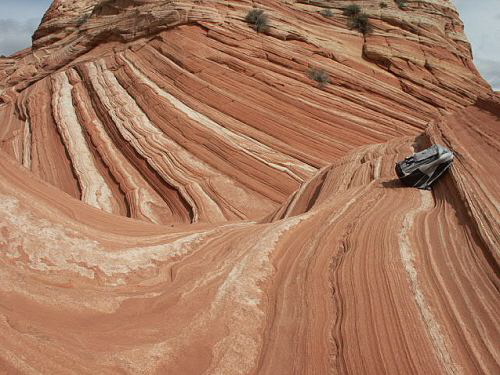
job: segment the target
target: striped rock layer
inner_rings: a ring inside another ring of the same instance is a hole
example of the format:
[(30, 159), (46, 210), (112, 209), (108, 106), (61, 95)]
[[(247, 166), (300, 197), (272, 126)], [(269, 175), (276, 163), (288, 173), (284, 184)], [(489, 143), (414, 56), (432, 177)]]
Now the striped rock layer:
[[(492, 374), (500, 373), (499, 216), (500, 98), (481, 77), (473, 65), (471, 51), (455, 6), (448, 0), (408, 0), (402, 9), (393, 0), (381, 1), (55, 0), (34, 35), (32, 47), (0, 60), (0, 354), (0, 372), (35, 374)], [(454, 167), (431, 191), (403, 188), (396, 179), (393, 163), (434, 143), (440, 143), (456, 152)], [(365, 35), (352, 28), (342, 9), (357, 3), (368, 16), (374, 31)], [(270, 28), (258, 34), (244, 19), (253, 6), (267, 13)], [(330, 82), (321, 86), (308, 76), (312, 68), (326, 71)]]

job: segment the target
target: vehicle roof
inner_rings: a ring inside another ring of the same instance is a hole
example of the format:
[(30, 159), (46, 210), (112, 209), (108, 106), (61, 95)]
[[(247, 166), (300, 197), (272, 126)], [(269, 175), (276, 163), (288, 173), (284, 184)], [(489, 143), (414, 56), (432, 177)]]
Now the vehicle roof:
[(436, 155), (441, 155), (445, 153), (450, 153), (450, 151), (446, 148), (438, 144), (435, 144), (428, 148), (420, 152), (419, 152), (414, 155), (414, 160), (417, 161), (425, 160), (426, 159)]

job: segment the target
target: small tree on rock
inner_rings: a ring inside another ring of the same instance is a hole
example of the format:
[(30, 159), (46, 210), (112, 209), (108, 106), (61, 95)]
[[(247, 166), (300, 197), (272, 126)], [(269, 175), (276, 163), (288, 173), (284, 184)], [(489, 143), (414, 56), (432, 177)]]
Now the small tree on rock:
[(333, 17), (334, 14), (333, 13), (331, 10), (332, 9), (327, 8), (325, 9), (324, 9), (319, 13), (324, 17), (329, 18)]
[(369, 21), (369, 16), (365, 13), (360, 13), (350, 18), (349, 23), (349, 28), (357, 30), (363, 34), (368, 34), (372, 32), (373, 28)]
[(348, 5), (343, 11), (343, 14), (349, 17), (352, 17), (360, 13), (361, 13), (361, 7), (360, 9), (359, 5), (353, 4), (352, 5)]
[(317, 82), (319, 88), (323, 88), (328, 84), (331, 82), (330, 79), (330, 75), (325, 70), (318, 68), (312, 68), (307, 71), (309, 78)]
[(268, 17), (264, 12), (264, 10), (255, 8), (250, 10), (246, 16), (245, 21), (252, 26), (253, 29), (258, 32), (264, 32), (268, 31), (270, 27)]
[(395, 2), (398, 6), (400, 9), (404, 9), (408, 6), (407, 5), (405, 0), (395, 0)]

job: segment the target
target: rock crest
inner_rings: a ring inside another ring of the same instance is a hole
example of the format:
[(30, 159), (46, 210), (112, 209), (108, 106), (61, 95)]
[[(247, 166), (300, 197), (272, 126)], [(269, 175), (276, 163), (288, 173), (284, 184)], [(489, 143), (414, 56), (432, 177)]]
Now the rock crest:
[[(498, 307), (499, 213), (498, 204), (500, 99), (476, 71), (458, 13), (451, 0), (409, 0), (403, 10), (390, 0), (381, 8), (380, 1), (82, 0), (55, 0), (34, 35), (32, 47), (0, 61), (0, 354), (0, 372), (15, 373), (324, 374), (498, 373)], [(441, 143), (457, 154), (453, 169), (430, 192), (400, 187), (393, 169), (396, 161), (433, 143)], [(354, 2), (360, 5), (374, 29), (365, 35), (351, 29), (342, 8)], [(253, 5), (265, 10), (271, 27), (258, 34), (244, 21)], [(323, 70), (330, 80), (320, 86), (308, 76), (311, 68)]]

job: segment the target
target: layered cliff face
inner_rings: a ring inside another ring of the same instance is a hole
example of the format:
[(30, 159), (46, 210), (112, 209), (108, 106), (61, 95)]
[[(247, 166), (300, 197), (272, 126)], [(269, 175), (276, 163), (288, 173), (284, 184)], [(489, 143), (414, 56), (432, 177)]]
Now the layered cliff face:
[[(319, 374), (492, 373), (500, 372), (498, 297), (500, 100), (476, 71), (462, 25), (453, 3), (445, 0), (408, 1), (402, 10), (393, 0), (381, 1), (289, 1), (55, 0), (34, 35), (32, 48), (0, 61), (0, 327), (0, 370), (25, 373)], [(394, 162), (433, 143), (441, 143), (457, 153), (454, 168), (431, 192), (401, 187), (395, 179)], [(361, 5), (374, 30), (366, 36), (350, 28), (342, 9), (353, 3)], [(251, 7), (263, 9), (269, 18), (269, 30), (258, 34), (244, 20)], [(308, 77), (310, 69), (325, 70), (331, 83), (319, 85)]]

